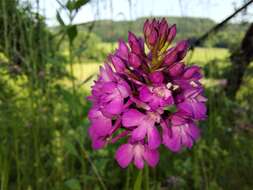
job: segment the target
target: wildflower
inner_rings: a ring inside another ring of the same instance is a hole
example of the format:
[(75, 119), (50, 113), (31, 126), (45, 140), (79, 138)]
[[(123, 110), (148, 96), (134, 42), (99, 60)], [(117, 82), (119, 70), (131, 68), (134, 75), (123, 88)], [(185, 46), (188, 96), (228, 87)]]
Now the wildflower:
[(109, 135), (112, 128), (112, 124), (111, 119), (104, 116), (102, 112), (97, 108), (93, 108), (89, 111), (88, 118), (89, 118), (91, 122), (91, 126), (89, 129), (89, 134), (92, 140), (92, 146), (94, 149), (98, 149), (103, 147), (105, 145), (106, 141), (106, 137)]
[(129, 143), (121, 145), (118, 149), (115, 155), (115, 158), (121, 167), (123, 168), (127, 167), (133, 160), (135, 166), (140, 169), (142, 169), (144, 166), (144, 161), (146, 161), (150, 167), (155, 167), (159, 160), (159, 152), (156, 150), (152, 150), (148, 148), (148, 146), (140, 142), (137, 143)]
[(172, 95), (172, 92), (168, 89), (166, 85), (162, 85), (160, 86), (152, 87), (142, 86), (139, 90), (139, 99), (143, 101), (143, 102), (147, 102), (154, 110), (158, 108), (159, 107), (165, 107), (165, 106), (173, 104), (174, 102)]
[(142, 140), (147, 136), (148, 147), (151, 149), (155, 149), (160, 146), (160, 142), (161, 142), (159, 133), (155, 125), (155, 123), (159, 123), (160, 119), (160, 117), (158, 113), (148, 111), (146, 114), (144, 114), (134, 109), (129, 109), (123, 114), (122, 119), (122, 123), (124, 127), (129, 128), (137, 126), (133, 130), (131, 135), (134, 140), (139, 141), (137, 140)]
[(186, 147), (191, 148), (194, 142), (198, 139), (200, 134), (199, 130), (195, 124), (191, 119), (185, 117), (183, 113), (177, 113), (173, 115), (172, 115), (170, 119), (169, 125), (163, 125), (163, 141), (164, 145), (170, 149), (171, 151), (176, 152), (180, 151), (183, 147)]
[(154, 19), (145, 21), (143, 29), (144, 38), (138, 37), (129, 31), (128, 40), (128, 44), (119, 39), (119, 45), (115, 52), (109, 56), (107, 61), (101, 69), (97, 80), (92, 88), (91, 94), (88, 98), (92, 103), (92, 107), (89, 113), (88, 117), (91, 123), (89, 130), (89, 135), (92, 141), (92, 147), (95, 149), (101, 149), (122, 139), (123, 144), (116, 150), (115, 158), (121, 167), (125, 168), (132, 162), (137, 168), (142, 169), (145, 163), (152, 167), (156, 166), (159, 160), (159, 152), (158, 148), (163, 144), (172, 152), (178, 152), (185, 148), (191, 148), (200, 136), (200, 130), (197, 125), (197, 121), (206, 119), (206, 104), (207, 99), (203, 96), (204, 90), (200, 80), (202, 77), (201, 68), (197, 66), (188, 66), (184, 61), (188, 48), (188, 42), (184, 40), (171, 47), (171, 44), (176, 34), (176, 25), (169, 25), (165, 19), (159, 20)]

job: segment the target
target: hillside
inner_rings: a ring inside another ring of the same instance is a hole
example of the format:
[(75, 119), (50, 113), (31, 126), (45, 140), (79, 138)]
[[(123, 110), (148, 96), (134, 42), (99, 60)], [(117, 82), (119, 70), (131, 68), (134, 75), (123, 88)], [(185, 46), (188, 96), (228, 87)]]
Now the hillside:
[[(146, 18), (142, 17), (133, 21), (122, 21), (102, 20), (96, 21), (93, 31), (95, 34), (99, 36), (102, 40), (107, 42), (111, 42), (115, 41), (120, 38), (127, 39), (127, 31), (131, 30), (132, 31), (140, 35), (142, 31), (142, 26)], [(212, 27), (216, 24), (213, 20), (207, 18), (187, 17), (166, 17), (169, 23), (177, 25), (178, 34), (177, 35), (177, 39), (188, 38), (195, 38), (201, 35)], [(225, 33), (238, 36), (246, 30), (248, 24), (228, 24), (223, 30)], [(85, 23), (83, 24), (79, 24), (79, 30), (85, 30), (93, 23)], [(230, 33), (227, 32), (230, 31)]]
[[(103, 41), (115, 41), (119, 38), (123, 38), (126, 39), (127, 37), (127, 32), (125, 32), (130, 30), (138, 34), (141, 34), (142, 30), (142, 26), (146, 18), (140, 18), (133, 21), (121, 21), (101, 20), (96, 22), (93, 31), (95, 33), (102, 38)], [(210, 19), (201, 18), (183, 17), (167, 17), (167, 20), (172, 24), (177, 24), (178, 34), (178, 38), (185, 37), (192, 37), (203, 33), (203, 31), (206, 31), (216, 23)], [(79, 29), (85, 29), (92, 23), (84, 23), (86, 24), (81, 24), (79, 25)]]

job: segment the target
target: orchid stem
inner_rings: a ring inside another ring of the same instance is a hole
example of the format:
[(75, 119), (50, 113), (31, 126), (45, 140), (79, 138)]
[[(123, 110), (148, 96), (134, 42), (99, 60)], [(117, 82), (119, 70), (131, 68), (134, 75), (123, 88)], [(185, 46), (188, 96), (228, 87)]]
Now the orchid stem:
[(130, 169), (128, 166), (126, 173), (126, 181), (125, 190), (129, 190), (130, 178)]
[(149, 168), (146, 164), (144, 170), (145, 177), (144, 175), (145, 179), (145, 190), (149, 190)]
[(142, 188), (142, 175), (143, 171), (141, 170), (139, 170), (135, 181), (133, 190), (142, 190), (141, 186)]
[(82, 149), (84, 158), (88, 160), (88, 161), (91, 165), (92, 169), (96, 176), (98, 180), (98, 181), (100, 184), (103, 190), (107, 190), (105, 183), (104, 184), (103, 180), (100, 175), (97, 168), (90, 158), (88, 154), (85, 149)]

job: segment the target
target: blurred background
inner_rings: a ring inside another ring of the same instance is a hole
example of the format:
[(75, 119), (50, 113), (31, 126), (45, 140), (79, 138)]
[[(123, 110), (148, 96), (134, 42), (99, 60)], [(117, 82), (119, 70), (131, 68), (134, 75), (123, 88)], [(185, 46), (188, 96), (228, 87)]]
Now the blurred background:
[[(30, 190), (51, 189), (55, 190), (142, 189), (175, 189), (232, 190), (236, 189), (253, 190), (253, 56), (253, 0), (247, 0), (133, 0), (0, 0), (0, 190)], [(154, 169), (146, 169), (142, 185), (136, 169), (132, 165), (127, 169), (121, 169), (113, 158), (117, 145), (113, 145), (98, 151), (92, 151), (87, 132), (88, 125), (87, 114), (90, 105), (86, 98), (90, 93), (90, 87), (95, 79), (100, 65), (106, 60), (106, 56), (115, 49), (119, 38), (126, 40), (129, 29), (141, 37), (142, 25), (147, 17), (165, 17), (170, 24), (177, 24), (178, 33), (175, 42), (187, 38), (191, 43), (191, 48), (185, 60), (188, 64), (196, 64), (202, 67), (205, 77), (203, 81), (208, 99), (208, 119), (201, 123), (202, 137), (192, 150), (185, 150), (178, 154), (174, 154), (161, 147), (160, 164)]]

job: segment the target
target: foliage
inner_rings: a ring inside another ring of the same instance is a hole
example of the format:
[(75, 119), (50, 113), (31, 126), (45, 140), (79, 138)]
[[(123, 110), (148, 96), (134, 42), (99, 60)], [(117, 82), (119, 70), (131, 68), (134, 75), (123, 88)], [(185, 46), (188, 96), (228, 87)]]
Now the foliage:
[[(110, 52), (109, 49), (100, 45), (102, 42), (101, 40), (96, 34), (92, 33), (88, 33), (84, 31), (79, 31), (76, 37), (75, 41), (77, 41), (73, 44), (73, 48), (75, 56), (79, 62), (84, 62), (88, 60), (98, 61), (101, 62), (104, 60), (105, 60), (107, 54)], [(64, 45), (66, 42), (65, 40), (62, 44), (62, 49), (65, 50), (66, 50), (66, 46)]]
[[(110, 42), (115, 42), (120, 38), (127, 39), (127, 32), (125, 32), (130, 30), (139, 35), (141, 35), (142, 29), (142, 25), (146, 18), (140, 18), (133, 21), (118, 21), (106, 20), (96, 21), (95, 28), (94, 26), (93, 32), (99, 36), (103, 41)], [(177, 25), (177, 29), (178, 31), (176, 40), (182, 39), (189, 38), (193, 40), (200, 36), (207, 31), (216, 24), (213, 20), (209, 19), (202, 18), (186, 17), (165, 17), (169, 22)], [(248, 25), (247, 23), (237, 24), (239, 23), (231, 23), (221, 30), (223, 32), (219, 32), (217, 37), (216, 35), (203, 45), (209, 47), (218, 47), (229, 48), (238, 43), (246, 29), (247, 29)], [(85, 30), (93, 23), (85, 23), (77, 27), (81, 30)]]
[[(64, 67), (56, 62), (60, 61), (64, 61), (62, 56), (57, 52), (53, 37), (47, 28), (44, 22), (44, 18), (38, 14), (31, 11), (32, 9), (29, 4), (24, 4), (20, 5), (17, 0), (11, 0), (9, 1), (3, 1), (0, 4), (0, 50), (8, 59), (4, 65), (9, 72), (13, 77), (24, 74), (35, 85), (45, 86), (48, 82), (54, 78), (57, 78), (64, 73)], [(35, 81), (39, 76), (40, 80)], [(47, 76), (47, 74), (52, 74), (52, 76)]]
[(239, 25), (238, 28), (242, 28), (243, 29), (239, 30), (235, 27), (232, 25), (227, 26), (226, 29), (219, 32), (214, 36), (212, 36), (205, 42), (205, 46), (209, 47), (213, 47), (226, 48), (233, 50), (237, 47), (239, 43), (242, 39), (245, 32), (245, 25), (243, 24)]

